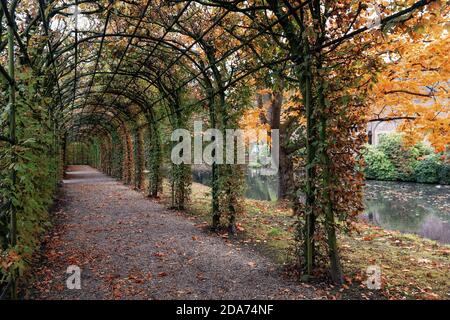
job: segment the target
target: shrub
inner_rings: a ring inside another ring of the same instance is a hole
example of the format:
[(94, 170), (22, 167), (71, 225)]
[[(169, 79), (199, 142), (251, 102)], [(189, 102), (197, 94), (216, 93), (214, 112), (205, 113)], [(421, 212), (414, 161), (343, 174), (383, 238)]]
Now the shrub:
[(444, 184), (450, 184), (450, 164), (448, 163), (442, 163), (439, 167), (438, 173), (439, 183)]
[(403, 134), (397, 133), (393, 133), (389, 134), (385, 134), (380, 138), (380, 143), (376, 148), (383, 153), (389, 160), (395, 168), (396, 174), (396, 179), (402, 181), (411, 181), (413, 178), (414, 168), (416, 160), (419, 156), (421, 156), (427, 152), (424, 146), (418, 145), (416, 149), (413, 153), (413, 148), (405, 146), (403, 136)]
[(424, 144), (422, 141), (411, 147), (411, 155), (416, 159), (423, 157), (427, 155), (430, 155), (434, 153), (434, 151), (432, 147)]
[(397, 178), (396, 169), (395, 167), (384, 153), (376, 148), (372, 146), (368, 146), (365, 153), (365, 161), (366, 165), (364, 171), (367, 179), (388, 180), (394, 180)]
[(382, 134), (380, 138), (379, 144), (375, 147), (382, 152), (387, 156), (390, 158), (395, 158), (399, 155), (400, 151), (400, 150), (404, 148), (403, 137), (403, 135), (399, 133), (392, 133), (388, 134)]
[(423, 159), (417, 162), (414, 172), (414, 176), (416, 181), (422, 183), (437, 183), (439, 180), (438, 171), (440, 167), (439, 159), (437, 155), (428, 155)]
[(433, 183), (450, 184), (450, 163), (448, 153), (444, 155), (435, 153), (433, 148), (421, 142), (413, 146), (408, 146), (404, 143), (403, 134), (397, 133), (390, 133), (382, 136), (380, 142), (377, 146), (367, 145), (363, 154), (365, 161), (364, 173), (367, 179), (407, 181), (425, 183)]

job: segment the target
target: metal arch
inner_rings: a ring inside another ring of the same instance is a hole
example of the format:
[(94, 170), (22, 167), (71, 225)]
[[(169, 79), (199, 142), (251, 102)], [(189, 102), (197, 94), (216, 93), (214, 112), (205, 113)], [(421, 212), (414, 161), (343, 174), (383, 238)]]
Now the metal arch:
[[(130, 121), (130, 122), (134, 121), (133, 117), (129, 114), (128, 113), (126, 108), (122, 107), (118, 108), (117, 105), (113, 105), (105, 103), (99, 103), (101, 102), (95, 104), (99, 106), (105, 110), (108, 110), (105, 112), (99, 112), (106, 115), (108, 111), (109, 112), (113, 113), (115, 118), (122, 120), (121, 116), (123, 116), (124, 117), (126, 121)], [(63, 119), (63, 123), (61, 123), (61, 127), (67, 124), (74, 116), (80, 116), (81, 114), (82, 113), (77, 113), (79, 114), (73, 115), (74, 114), (68, 115), (62, 114)], [(86, 115), (93, 114), (99, 114), (97, 113), (93, 111), (94, 112), (90, 112)], [(81, 105), (76, 107), (72, 110), (71, 111), (79, 109)]]
[[(127, 72), (125, 70), (121, 70), (115, 73), (110, 71), (98, 71), (97, 70), (96, 75), (109, 75), (114, 74), (124, 76), (129, 76), (137, 78), (150, 83), (154, 83), (153, 82), (152, 78), (145, 76), (149, 74), (147, 73), (142, 73), (138, 74)], [(71, 78), (66, 82), (64, 82), (64, 85), (68, 86), (72, 84), (75, 80), (79, 80), (85, 77), (91, 76), (95, 72), (89, 72), (81, 74), (80, 74), (75, 78)], [(78, 87), (78, 89), (87, 88), (85, 87)], [(66, 92), (67, 91), (62, 91), (63, 96)], [(107, 91), (103, 90), (103, 92), (107, 93)]]
[[(88, 114), (82, 119), (86, 122), (82, 122), (74, 124), (67, 129), (72, 130), (70, 134), (66, 135), (69, 137), (78, 137), (82, 138), (85, 137), (90, 138), (97, 134), (97, 131), (103, 130), (103, 132), (107, 132), (111, 137), (113, 134), (120, 135), (121, 131), (125, 134), (127, 130), (125, 124), (115, 126), (109, 125), (108, 126), (108, 122), (102, 121), (101, 117), (92, 117), (92, 114)], [(75, 132), (73, 129), (77, 129)], [(98, 116), (102, 114), (97, 114)]]
[[(149, 109), (145, 101), (146, 100), (139, 99), (140, 96), (133, 96), (134, 92), (130, 91), (121, 91), (121, 89), (117, 88), (110, 88), (108, 91), (109, 94), (116, 95), (123, 97), (124, 97), (130, 101), (136, 103), (136, 104), (141, 110), (145, 110)], [(102, 92), (100, 91), (95, 91), (91, 92), (91, 95), (94, 96), (94, 94), (99, 94)], [(81, 93), (78, 95), (81, 96), (85, 94)], [(60, 110), (62, 111), (67, 110), (67, 108)], [(112, 101), (109, 105), (113, 106)]]
[[(147, 0), (146, 6), (145, 7), (136, 26), (135, 25), (133, 33), (129, 39), (126, 47), (117, 65), (116, 66), (111, 78), (109, 80), (104, 91), (105, 92), (106, 92), (114, 79), (116, 74), (120, 68), (121, 65), (126, 56), (132, 42), (135, 37), (141, 23), (149, 7), (151, 0)], [(104, 92), (101, 97), (101, 99), (104, 95)]]
[[(120, 115), (124, 116), (125, 120), (133, 123), (137, 126), (136, 118), (142, 113), (142, 107), (140, 112), (136, 114), (131, 114), (125, 104), (117, 104), (113, 105), (110, 103), (100, 102), (96, 102), (92, 103), (102, 107), (106, 111), (102, 112), (105, 114), (108, 112), (114, 113), (116, 117), (122, 121)], [(154, 116), (151, 110), (146, 110), (145, 116), (146, 122), (138, 126), (141, 127), (146, 125), (150, 125), (154, 124)], [(65, 126), (70, 120), (72, 115), (65, 115), (63, 112), (62, 116), (62, 120), (61, 127)], [(78, 107), (73, 109), (76, 110)], [(68, 110), (71, 111), (73, 110)]]
[[(125, 108), (112, 108), (111, 104), (102, 103), (98, 103), (97, 105), (103, 108), (107, 108), (107, 112), (105, 112), (105, 114), (110, 113), (112, 113), (114, 119), (116, 118), (122, 120), (121, 116), (122, 117), (127, 121), (133, 121), (133, 118), (127, 113)], [(71, 121), (84, 114), (78, 113), (74, 115), (72, 115), (62, 114), (63, 123), (61, 123), (61, 127), (65, 125)], [(80, 109), (81, 105), (79, 106), (74, 106), (74, 110)], [(98, 113), (92, 112), (87, 114), (87, 115), (92, 114), (96, 114)]]
[[(95, 78), (95, 73), (97, 70), (100, 58), (102, 53), (104, 41), (104, 35), (101, 39), (100, 46), (99, 51), (98, 49), (97, 57), (94, 69), (94, 75), (93, 75), (89, 84), (89, 88), (88, 90), (89, 92), (91, 88)], [(105, 34), (108, 26), (109, 21), (111, 14), (111, 8), (107, 8), (107, 15), (105, 21), (103, 30), (103, 34)], [(110, 0), (110, 4), (111, 6), (111, 2)]]
[[(107, 137), (112, 138), (113, 134), (113, 132), (111, 128), (107, 127), (103, 124), (96, 124), (95, 130), (96, 136), (98, 136), (97, 132), (104, 135), (109, 136)], [(72, 133), (74, 134), (70, 135), (67, 135), (67, 139), (70, 141), (78, 141), (84, 138), (90, 139), (94, 137), (91, 136), (86, 138), (81, 129), (79, 134)], [(74, 132), (75, 130), (73, 129), (80, 129), (78, 126), (74, 126), (70, 129)], [(84, 125), (89, 127), (92, 125), (88, 123)]]
[[(228, 57), (229, 57), (240, 49), (244, 47), (250, 43), (254, 41), (264, 33), (274, 26), (279, 23), (279, 19), (277, 19), (271, 23), (263, 28), (259, 32), (237, 46), (230, 50), (215, 62), (218, 63), (224, 61)], [(173, 92), (179, 90), (190, 83), (195, 80), (200, 76), (207, 70), (211, 69), (214, 66), (210, 65), (198, 73), (194, 75), (187, 80), (183, 81), (177, 88), (173, 88)], [(170, 95), (166, 93), (161, 95), (161, 97), (150, 103), (150, 108), (152, 108), (165, 99)], [(174, 114), (170, 113), (155, 120), (159, 121)], [(303, 3), (293, 9), (294, 14), (300, 8), (305, 5)], [(289, 16), (293, 14), (292, 12), (288, 12), (282, 17), (284, 18)], [(161, 74), (165, 74), (171, 68), (165, 68)], [(204, 34), (198, 39), (193, 43), (196, 43), (206, 35)], [(284, 61), (282, 62), (292, 59), (289, 57), (281, 60)], [(149, 86), (143, 90), (145, 92), (151, 86)], [(232, 84), (238, 83), (237, 81), (233, 81)], [(216, 92), (215, 95), (219, 94), (219, 92)], [(204, 100), (199, 102), (205, 101), (207, 99), (202, 99)], [(193, 107), (190, 104), (189, 107)]]
[[(109, 125), (109, 127), (116, 129), (120, 127), (125, 123), (123, 121), (113, 122), (112, 120), (117, 118), (113, 117), (106, 117), (107, 114), (97, 113), (90, 113), (88, 114), (81, 115), (78, 117), (73, 119), (74, 121), (75, 122), (69, 124), (69, 126), (65, 129), (68, 130), (74, 126), (78, 126), (87, 124), (92, 125)], [(95, 122), (90, 123), (91, 119), (95, 119), (95, 121), (93, 120)]]
[[(180, 25), (182, 16), (189, 6), (194, 0), (187, 0), (182, 10), (178, 10), (176, 16), (172, 18), (168, 26), (164, 25), (165, 30), (164, 34), (156, 39), (155, 37), (147, 37), (150, 39), (145, 39), (141, 35), (136, 35), (136, 31), (131, 35), (124, 34), (123, 32), (112, 33), (111, 36), (136, 38), (139, 36), (142, 41), (149, 40), (157, 44), (151, 45), (151, 50), (147, 55), (143, 63), (139, 66), (138, 70), (131, 73), (129, 81), (126, 83), (125, 90), (122, 86), (121, 90), (126, 91), (133, 80), (139, 76), (140, 72), (151, 58), (159, 57), (154, 54), (159, 48), (168, 47), (172, 48), (175, 54), (178, 52), (181, 54), (176, 55), (175, 59), (166, 64), (164, 69), (150, 77), (154, 77), (153, 82), (143, 90), (137, 90), (139, 96), (146, 97), (145, 93), (151, 85), (160, 81), (162, 77), (170, 71), (174, 65), (178, 63), (182, 57), (186, 57), (192, 61), (196, 58), (188, 54), (192, 48), (210, 32), (214, 27), (218, 25), (221, 19), (232, 10), (225, 8), (223, 13), (214, 17), (213, 23), (192, 42), (187, 48), (182, 46), (175, 48), (178, 46), (169, 40), (165, 40), (166, 36), (176, 24)], [(79, 0), (75, 3), (88, 3), (95, 6), (95, 13), (102, 13), (107, 12), (106, 18), (100, 18), (103, 23), (103, 32), (100, 37), (100, 47), (97, 51), (95, 65), (87, 93), (84, 92), (85, 98), (84, 102), (88, 100), (91, 95), (92, 86), (95, 81), (95, 74), (102, 71), (98, 68), (107, 34), (107, 29), (111, 14), (111, 2), (106, 7), (96, 4), (96, 1), (83, 0)], [(281, 19), (276, 19), (263, 28), (258, 29), (258, 33), (252, 34), (239, 44), (226, 51), (215, 63), (217, 64), (229, 57), (242, 48), (246, 46), (259, 37), (267, 32), (271, 28), (279, 23)], [(169, 98), (171, 92), (163, 92), (159, 90), (159, 96), (146, 104), (144, 109), (141, 103), (137, 105), (147, 112), (152, 112), (152, 109), (165, 99)], [(182, 80), (177, 88), (170, 88), (174, 91), (178, 91), (193, 81), (199, 78), (208, 70), (212, 68), (212, 65), (209, 65), (197, 73), (195, 73), (188, 79)], [(67, 74), (68, 77), (74, 70), (73, 82), (76, 90), (80, 90), (77, 84), (78, 77), (77, 72), (77, 64), (73, 65), (60, 65), (61, 68), (57, 68), (58, 73), (68, 69), (70, 70)], [(102, 97), (106, 94), (114, 79), (120, 69), (120, 62), (116, 66), (113, 76), (103, 90)], [(74, 47), (72, 46), (67, 46), (57, 51), (58, 56), (49, 59), (53, 62), (63, 56), (67, 51)], [(62, 10), (69, 7), (74, 4), (66, 4), (61, 7), (51, 10), (48, 15), (64, 14)], [(301, 3), (297, 8), (293, 8), (282, 17), (282, 19), (292, 15), (301, 7), (305, 5), (308, 1)], [(74, 46), (76, 47), (83, 41), (88, 42), (99, 35), (89, 37), (76, 40)], [(127, 17), (125, 21), (132, 25), (128, 20), (136, 21), (136, 17)], [(172, 114), (168, 113), (154, 121), (159, 121)], [(55, 77), (56, 84), (58, 87), (60, 78), (57, 73)], [(111, 104), (112, 106), (120, 95), (115, 95)], [(125, 61), (126, 49), (120, 60)], [(53, 47), (50, 42), (48, 50), (53, 52)], [(228, 87), (237, 82), (229, 80)], [(46, 15), (41, 15), (45, 26)], [(74, 100), (77, 96), (75, 93), (72, 98), (72, 104), (74, 104)], [(131, 46), (132, 41), (128, 41), (127, 49)], [(127, 2), (127, 4), (137, 6), (137, 4)], [(157, 20), (147, 22), (157, 24)], [(64, 108), (62, 100), (61, 103), (61, 110)], [(76, 53), (74, 57), (76, 61), (78, 56)], [(59, 41), (58, 46), (62, 45), (62, 41)], [(244, 74), (238, 78), (241, 79), (246, 75)], [(141, 15), (139, 21), (142, 21), (143, 15)], [(140, 22), (135, 26), (135, 31), (140, 23)], [(137, 58), (130, 61), (136, 62)], [(40, 0), (41, 5), (44, 1)], [(290, 59), (287, 57), (284, 61)], [(68, 56), (73, 57), (70, 53)], [(48, 2), (52, 4), (56, 2)], [(38, 20), (34, 20), (34, 24)], [(104, 82), (100, 84), (104, 86)], [(85, 107), (85, 102), (83, 108)]]
[[(93, 114), (89, 113), (80, 118), (77, 123), (73, 123), (69, 125), (66, 129), (68, 136), (92, 136), (94, 132), (93, 129), (98, 130), (98, 128), (102, 128), (111, 134), (112, 134), (112, 130), (113, 131), (118, 133), (120, 128), (125, 128), (125, 123), (121, 120), (115, 127), (111, 121), (107, 121), (111, 119), (105, 118), (106, 114), (99, 113)], [(89, 130), (89, 135), (82, 132), (78, 130), (84, 126), (91, 128), (86, 130)], [(77, 128), (77, 132), (71, 130)]]
[[(119, 69), (121, 64), (127, 53), (133, 38), (132, 36), (129, 40), (124, 52), (123, 53), (113, 73), (111, 78), (108, 82), (108, 83), (101, 96), (100, 99), (102, 99), (105, 93), (108, 89), (110, 86), (112, 81), (113, 81), (116, 74)], [(148, 8), (150, 4), (150, 0), (147, 0), (147, 2), (145, 8), (142, 13), (139, 20), (138, 24), (135, 26), (133, 34), (134, 35), (136, 34)], [(105, 38), (106, 29), (106, 25), (105, 23), (105, 28), (103, 33), (102, 42), (102, 44)], [(97, 64), (92, 78), (93, 79), (94, 79), (96, 74)], [(81, 112), (85, 111), (84, 110), (84, 107), (86, 103), (86, 99), (83, 107)], [(91, 88), (90, 86), (89, 90), (90, 92)], [(115, 100), (114, 102), (111, 104), (114, 104)]]
[[(151, 52), (148, 54), (146, 59), (134, 75), (130, 75), (131, 77), (126, 86), (127, 88), (136, 76), (136, 75), (142, 68), (150, 58), (155, 57), (153, 54), (157, 49), (159, 45), (171, 45), (172, 48), (177, 47), (168, 41), (164, 41), (165, 36), (175, 24), (179, 23), (180, 18), (190, 3), (189, 0), (183, 10), (181, 10), (166, 30), (163, 36), (156, 39), (151, 37), (150, 40), (158, 42), (153, 47)], [(169, 63), (163, 71), (156, 75), (160, 77), (168, 72), (174, 64), (178, 62), (183, 56), (190, 58), (188, 54), (190, 49), (211, 30), (219, 23), (220, 19), (216, 18), (213, 24), (194, 41), (188, 48), (177, 49), (182, 53)], [(245, 42), (234, 48), (219, 59), (218, 63), (261, 35), (261, 31)], [(198, 73), (194, 74), (191, 78), (184, 82), (174, 90), (178, 90), (185, 86), (202, 75), (205, 71), (205, 69)], [(97, 54), (96, 65), (94, 68), (94, 74), (90, 81), (88, 93), (92, 88), (93, 80), (95, 77), (95, 72), (101, 72), (97, 70), (101, 54), (101, 50), (99, 49)], [(170, 96), (166, 92), (161, 94), (159, 99), (153, 100), (150, 104), (150, 109), (163, 100)], [(104, 31), (101, 37), (100, 46), (102, 49), (106, 34), (106, 26), (109, 19), (106, 19), (104, 26)], [(125, 36), (122, 32), (115, 34), (111, 34), (111, 36)], [(83, 39), (79, 39), (76, 46), (83, 41)], [(109, 14), (111, 14), (110, 8), (106, 8)], [(279, 22), (276, 20), (270, 27)], [(227, 11), (220, 17), (224, 17), (228, 11)], [(143, 90), (144, 92), (148, 90), (149, 86)], [(206, 70), (212, 67), (209, 65)], [(86, 98), (90, 95), (89, 94), (86, 94)], [(92, 2), (86, 1), (87, 4)], [(64, 53), (64, 49), (63, 51), (58, 54)], [(115, 100), (119, 97), (116, 95)], [(76, 76), (74, 80), (76, 83)], [(113, 81), (109, 81), (110, 84)], [(141, 95), (145, 95), (142, 92)], [(93, 36), (92, 38), (98, 36)], [(169, 114), (165, 116), (171, 115)]]
[[(182, 9), (177, 15), (173, 21), (160, 38), (156, 44), (153, 48), (150, 54), (148, 54), (145, 60), (140, 66), (138, 70), (138, 73), (142, 67), (148, 62), (149, 58), (153, 56), (153, 54), (162, 42), (166, 36), (184, 13), (190, 5), (192, 0), (188, 0), (186, 4)], [(131, 78), (127, 83), (125, 86), (125, 90), (127, 89), (133, 80), (133, 78)], [(150, 85), (143, 91), (147, 91), (150, 86)], [(114, 100), (113, 103), (115, 102)]]

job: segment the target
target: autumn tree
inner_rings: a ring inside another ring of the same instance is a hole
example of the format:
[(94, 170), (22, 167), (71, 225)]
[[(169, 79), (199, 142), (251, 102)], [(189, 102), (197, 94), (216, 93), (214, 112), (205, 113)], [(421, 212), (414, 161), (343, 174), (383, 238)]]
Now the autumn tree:
[(448, 7), (442, 6), (435, 2), (430, 13), (422, 16), (419, 20), (406, 21), (396, 33), (387, 37), (385, 41), (373, 49), (383, 58), (383, 65), (378, 75), (376, 82), (371, 90), (370, 96), (371, 112), (368, 116), (371, 121), (398, 121), (400, 130), (406, 133), (405, 138), (409, 144), (414, 144), (424, 139), (429, 141), (436, 151), (441, 152), (447, 148), (449, 143), (449, 130), (450, 124), (448, 98), (450, 73), (448, 63), (448, 53), (450, 49), (450, 42), (447, 34), (449, 11)]
[(325, 238), (330, 263), (331, 277), (337, 283), (342, 282), (342, 273), (338, 253), (336, 234), (336, 227), (348, 228), (352, 219), (362, 210), (361, 199), (362, 175), (354, 170), (359, 161), (356, 157), (365, 140), (363, 132), (365, 128), (364, 115), (365, 97), (377, 65), (377, 60), (368, 54), (368, 50), (377, 40), (366, 32), (375, 26), (383, 28), (389, 24), (400, 24), (416, 10), (420, 9), (432, 1), (405, 2), (400, 5), (396, 3), (384, 3), (375, 7), (349, 1), (341, 2), (306, 1), (302, 2), (270, 0), (266, 2), (255, 1), (250, 3), (211, 1), (214, 5), (221, 5), (232, 10), (246, 14), (247, 10), (254, 9), (253, 20), (255, 24), (269, 26), (273, 39), (289, 56), (293, 63), (291, 77), (301, 94), (301, 104), (306, 126), (306, 154), (304, 158), (305, 177), (303, 186), (299, 185), (296, 194), (298, 201), (294, 204), (295, 212), (299, 217), (298, 240), (303, 243), (301, 256), (306, 276), (311, 276), (316, 262), (317, 254)]

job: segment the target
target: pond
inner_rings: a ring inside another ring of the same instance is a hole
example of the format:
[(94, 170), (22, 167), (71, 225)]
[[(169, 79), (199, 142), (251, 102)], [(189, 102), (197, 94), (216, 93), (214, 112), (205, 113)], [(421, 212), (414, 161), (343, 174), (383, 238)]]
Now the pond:
[[(278, 176), (268, 176), (260, 175), (257, 170), (248, 170), (246, 177), (246, 186), (245, 197), (252, 199), (268, 201), (276, 201), (278, 196)], [(193, 181), (209, 186), (211, 186), (211, 171), (205, 170), (193, 170)]]
[[(397, 230), (404, 233), (411, 233), (443, 243), (450, 244), (450, 186), (413, 183), (378, 181), (366, 181), (365, 194), (365, 212), (361, 215), (361, 219), (385, 229), (392, 230)], [(277, 199), (278, 188), (276, 176), (262, 176), (250, 169), (246, 177), (247, 188), (245, 196), (252, 199), (273, 201)], [(211, 178), (210, 171), (194, 171), (194, 181), (210, 186)]]
[(363, 219), (371, 223), (386, 229), (397, 230), (406, 233), (412, 233), (443, 243), (450, 243), (450, 186), (446, 185), (437, 185), (413, 183), (378, 181), (367, 181), (365, 192), (365, 212), (362, 216)]

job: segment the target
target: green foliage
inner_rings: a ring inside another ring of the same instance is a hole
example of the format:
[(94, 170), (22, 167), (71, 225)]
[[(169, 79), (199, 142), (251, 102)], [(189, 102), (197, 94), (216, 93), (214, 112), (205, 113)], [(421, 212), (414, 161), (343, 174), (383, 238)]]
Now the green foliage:
[[(38, 77), (33, 77), (27, 68), (17, 69), (18, 87), (18, 94), (16, 98), (16, 144), (12, 147), (4, 142), (0, 146), (0, 206), (5, 205), (0, 215), (0, 284), (22, 274), (27, 265), (34, 250), (38, 248), (40, 241), (40, 236), (49, 225), (48, 210), (52, 204), (57, 182), (59, 176), (60, 158), (58, 154), (57, 139), (52, 128), (54, 120), (46, 107), (53, 102), (41, 92), (38, 82), (42, 80)], [(10, 222), (12, 211), (17, 215), (17, 242), (16, 246), (11, 246)], [(1, 121), (6, 124), (8, 108), (2, 108), (1, 113)], [(0, 128), (0, 134), (7, 136), (7, 125), (2, 124)], [(0, 100), (3, 104), (7, 98), (0, 95)], [(17, 178), (13, 180), (13, 172)]]
[(424, 183), (438, 183), (439, 179), (438, 175), (438, 171), (440, 167), (439, 159), (437, 155), (428, 155), (422, 160), (418, 162), (415, 168), (415, 178), (417, 182)]
[(86, 143), (80, 142), (73, 142), (68, 144), (67, 148), (66, 161), (66, 165), (86, 165), (92, 162), (93, 153), (90, 151), (91, 145), (87, 145)]
[(419, 143), (413, 146), (408, 146), (404, 143), (402, 134), (392, 133), (383, 135), (378, 146), (367, 145), (365, 149), (364, 156), (365, 163), (364, 172), (367, 179), (404, 181), (424, 183), (435, 183), (450, 184), (450, 166), (441, 154), (436, 154), (432, 148), (423, 143)]
[[(411, 181), (414, 169), (415, 157), (413, 156), (411, 148), (406, 147), (403, 142), (403, 135), (398, 133), (384, 134), (380, 139), (380, 143), (377, 147), (377, 151), (378, 150), (387, 157), (387, 158), (394, 167), (394, 172), (391, 179), (387, 178), (381, 180), (390, 180)], [(417, 151), (420, 155), (422, 152), (419, 146)]]
[(184, 164), (177, 165), (173, 164), (170, 173), (170, 179), (172, 187), (172, 203), (171, 207), (174, 209), (181, 210), (185, 209), (185, 205), (189, 200), (191, 191), (192, 175), (191, 169), (190, 165)]
[(433, 154), (434, 152), (433, 148), (430, 146), (425, 145), (423, 142), (419, 142), (410, 149), (411, 155), (416, 159), (428, 155)]
[(398, 155), (401, 149), (403, 149), (403, 135), (398, 133), (392, 133), (390, 134), (385, 134), (381, 135), (380, 141), (378, 147), (377, 145), (377, 149), (381, 151), (390, 157), (394, 157)]
[(162, 187), (161, 167), (162, 159), (161, 140), (160, 135), (158, 129), (155, 125), (151, 127), (151, 131), (146, 139), (146, 150), (147, 167), (149, 171), (148, 177), (149, 181), (148, 191), (148, 195), (153, 197), (157, 196)]
[(450, 164), (448, 163), (444, 163), (439, 167), (438, 171), (439, 183), (444, 184), (449, 184), (450, 186)]
[(366, 151), (364, 155), (366, 165), (364, 171), (367, 179), (388, 180), (396, 180), (397, 178), (396, 168), (395, 167), (384, 153), (376, 148), (372, 146), (368, 146)]
[(111, 153), (112, 157), (111, 174), (114, 178), (122, 179), (123, 167), (124, 156), (123, 151), (122, 140), (116, 135), (118, 134), (113, 134), (113, 139), (112, 149), (113, 149)]

